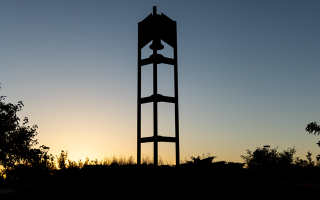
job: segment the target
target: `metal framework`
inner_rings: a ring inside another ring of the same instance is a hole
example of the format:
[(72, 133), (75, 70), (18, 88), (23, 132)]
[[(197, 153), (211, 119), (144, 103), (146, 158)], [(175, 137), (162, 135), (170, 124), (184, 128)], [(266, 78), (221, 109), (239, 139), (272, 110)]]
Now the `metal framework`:
[[(150, 142), (154, 142), (154, 166), (158, 166), (158, 142), (175, 142), (176, 156), (176, 166), (179, 166), (180, 162), (179, 145), (179, 122), (178, 89), (178, 79), (177, 56), (177, 37), (176, 22), (171, 19), (162, 13), (160, 15), (156, 13), (156, 5), (153, 8), (153, 14), (151, 14), (142, 21), (138, 23), (138, 81), (137, 104), (137, 164), (141, 165), (141, 143)], [(175, 137), (167, 137), (158, 135), (158, 102), (174, 103), (175, 107)], [(174, 66), (174, 97), (165, 96), (158, 94), (157, 87), (157, 65), (162, 63)], [(141, 105), (145, 103), (153, 103), (153, 136), (141, 138)], [(153, 64), (153, 94), (148, 97), (141, 97), (141, 66)], [(160, 54), (157, 54), (157, 50), (160, 50), (164, 48), (161, 42), (161, 40), (165, 42), (174, 49), (174, 58), (167, 58)], [(148, 58), (141, 60), (141, 49), (151, 41), (153, 41), (149, 48), (153, 50), (153, 54)]]

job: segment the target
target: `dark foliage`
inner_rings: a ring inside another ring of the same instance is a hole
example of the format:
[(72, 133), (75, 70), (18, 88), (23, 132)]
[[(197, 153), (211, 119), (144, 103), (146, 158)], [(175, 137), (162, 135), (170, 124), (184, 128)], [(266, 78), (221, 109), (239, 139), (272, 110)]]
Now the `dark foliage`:
[(30, 148), (34, 145), (39, 143), (37, 141), (32, 139), (36, 136), (36, 130), (37, 126), (35, 124), (32, 128), (24, 125), (28, 123), (28, 118), (24, 118), (22, 126), (19, 123), (20, 119), (17, 117), (16, 113), (21, 110), (23, 105), (20, 100), (16, 105), (10, 103), (6, 104), (7, 103), (1, 102), (6, 98), (2, 95), (0, 98), (0, 164), (7, 167), (12, 167), (16, 163), (21, 163), (29, 159), (35, 159), (33, 149)]
[[(231, 198), (238, 197), (244, 191), (250, 190), (250, 195), (252, 196), (264, 194), (264, 197), (275, 198), (279, 197), (283, 198), (296, 197), (311, 197), (317, 193), (314, 189), (297, 186), (290, 186), (280, 185), (275, 181), (270, 178), (270, 174), (265, 171), (255, 170), (250, 170), (243, 168), (245, 163), (228, 163), (224, 161), (212, 162), (213, 158), (211, 157), (201, 159), (200, 157), (190, 157), (192, 159), (179, 167), (171, 166), (162, 166), (154, 167), (146, 164), (138, 166), (135, 164), (122, 165), (116, 164), (102, 165), (86, 164), (83, 168), (69, 167), (67, 164), (65, 168), (58, 170), (54, 170), (53, 175), (39, 177), (33, 181), (33, 186), (20, 188), (16, 193), (25, 198), (41, 199), (45, 196), (45, 199), (96, 198), (108, 196), (123, 198), (133, 198), (137, 192), (149, 197), (156, 194), (160, 198), (174, 197), (181, 198), (206, 198), (210, 195), (225, 195)], [(304, 172), (317, 173), (309, 168)], [(301, 165), (302, 169), (307, 169), (307, 165)], [(307, 176), (303, 176), (302, 182), (305, 182)], [(281, 181), (289, 182), (288, 178)]]
[[(305, 130), (310, 134), (314, 133), (315, 136), (318, 132), (318, 136), (320, 133), (320, 128), (319, 124), (318, 126), (316, 122), (312, 122), (308, 124)], [(320, 154), (318, 154), (317, 157), (316, 157), (319, 162), (320, 159)], [(320, 148), (320, 141), (317, 143), (316, 143)]]
[(25, 117), (21, 126), (20, 122), (20, 118), (17, 116), (17, 112), (21, 111), (23, 105), (22, 101), (19, 101), (18, 104), (4, 103), (5, 96), (1, 96), (0, 99), (0, 163), (4, 168), (1, 174), (14, 179), (20, 177), (25, 176), (24, 174), (34, 175), (36, 171), (39, 173), (47, 173), (43, 171), (48, 167), (46, 165), (52, 161), (52, 157), (46, 155), (44, 149), (44, 144), (38, 149), (32, 147), (38, 143), (37, 139), (33, 139), (37, 134), (36, 129), (39, 128), (35, 125), (31, 127), (26, 125), (28, 123), (28, 119), (29, 118)]
[(318, 133), (319, 136), (320, 132), (320, 128), (319, 124), (318, 126), (316, 122), (312, 122), (308, 124), (305, 130), (310, 134), (314, 133), (314, 135)]

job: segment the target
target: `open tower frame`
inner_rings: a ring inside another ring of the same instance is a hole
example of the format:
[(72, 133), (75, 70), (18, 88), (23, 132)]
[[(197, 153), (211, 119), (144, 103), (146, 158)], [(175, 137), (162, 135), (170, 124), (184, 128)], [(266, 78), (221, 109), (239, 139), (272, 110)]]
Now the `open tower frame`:
[[(179, 137), (179, 111), (178, 88), (178, 76), (177, 53), (177, 33), (176, 22), (172, 20), (162, 13), (159, 15), (156, 10), (156, 5), (153, 8), (153, 13), (148, 16), (142, 21), (138, 23), (138, 84), (137, 99), (137, 164), (141, 165), (141, 143), (153, 142), (154, 146), (154, 166), (158, 166), (158, 142), (175, 142), (176, 158), (176, 166), (180, 166)], [(173, 103), (175, 112), (175, 137), (158, 136), (158, 102)], [(157, 64), (162, 64), (160, 63), (171, 65), (174, 69), (174, 97), (165, 96), (158, 94), (157, 85)], [(141, 105), (147, 103), (153, 103), (153, 136), (141, 138)], [(146, 97), (141, 97), (141, 66), (153, 64), (153, 95)], [(172, 47), (174, 51), (174, 58), (167, 58), (156, 52), (164, 48), (160, 41), (163, 41)], [(149, 58), (141, 59), (141, 51), (143, 47), (147, 45), (151, 40), (152, 42), (149, 48), (153, 50), (153, 54)]]

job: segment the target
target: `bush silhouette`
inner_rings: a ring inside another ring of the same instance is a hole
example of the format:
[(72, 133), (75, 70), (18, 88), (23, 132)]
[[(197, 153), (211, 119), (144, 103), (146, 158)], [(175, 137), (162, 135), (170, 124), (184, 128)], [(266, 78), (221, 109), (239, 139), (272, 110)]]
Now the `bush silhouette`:
[(319, 165), (312, 161), (310, 151), (306, 156), (308, 160), (304, 160), (297, 158), (293, 159), (293, 155), (294, 155), (296, 151), (294, 148), (286, 150), (282, 152), (277, 152), (277, 148), (266, 151), (265, 149), (257, 148), (255, 152), (247, 151), (247, 156), (240, 155), (244, 160), (246, 164), (246, 169), (250, 171), (253, 175), (252, 176), (260, 177), (260, 179), (264, 178), (270, 182), (280, 182), (284, 180), (290, 183), (300, 183), (308, 179), (314, 182), (319, 182), (320, 175), (319, 174), (320, 170)]

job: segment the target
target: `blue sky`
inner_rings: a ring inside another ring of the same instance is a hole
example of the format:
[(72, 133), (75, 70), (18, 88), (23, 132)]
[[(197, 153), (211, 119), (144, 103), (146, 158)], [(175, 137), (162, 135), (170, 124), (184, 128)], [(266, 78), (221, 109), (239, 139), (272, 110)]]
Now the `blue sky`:
[[(68, 158), (75, 161), (84, 160), (87, 156), (91, 159), (115, 156), (136, 157), (136, 138), (137, 61), (138, 23), (151, 13), (153, 6), (157, 6), (158, 14), (162, 12), (177, 23), (179, 90), (180, 140), (180, 160), (194, 156), (210, 154), (218, 157), (213, 161), (244, 162), (239, 155), (246, 155), (246, 149), (254, 150), (267, 144), (281, 151), (295, 146), (297, 150), (295, 157), (306, 159), (306, 153), (310, 151), (314, 160), (320, 149), (316, 144), (320, 138), (305, 131), (306, 124), (320, 120), (320, 114), (318, 78), (320, 59), (320, 24), (319, 1), (291, 1), (0, 1), (0, 17), (1, 33), (0, 42), (1, 66), (0, 81), (1, 85), (0, 94), (7, 97), (5, 102), (16, 103), (21, 100), (25, 106), (19, 114), (20, 118), (28, 117), (30, 125), (38, 125), (38, 144), (50, 147), (49, 153), (57, 155), (63, 150), (68, 150)], [(174, 136), (174, 105), (159, 103), (159, 135)], [(158, 90), (161, 95), (173, 96), (173, 70), (163, 63), (158, 70)], [(152, 136), (152, 105), (142, 105), (142, 136)], [(150, 96), (152, 91), (152, 68), (145, 66), (142, 70), (142, 96)], [(175, 164), (174, 143), (159, 143), (159, 154), (163, 159)], [(142, 145), (142, 155), (153, 156), (152, 143)], [(173, 57), (173, 50), (163, 42), (165, 48), (158, 52), (168, 57)], [(142, 57), (148, 57), (152, 53), (148, 44), (142, 51)]]

